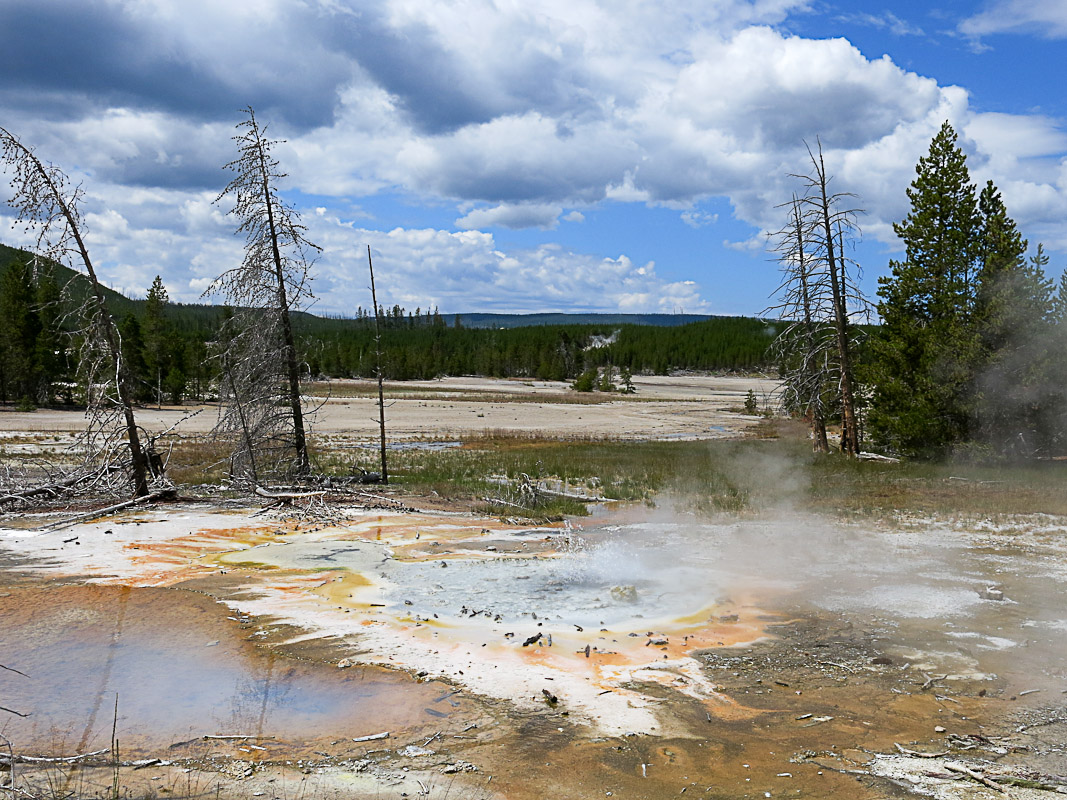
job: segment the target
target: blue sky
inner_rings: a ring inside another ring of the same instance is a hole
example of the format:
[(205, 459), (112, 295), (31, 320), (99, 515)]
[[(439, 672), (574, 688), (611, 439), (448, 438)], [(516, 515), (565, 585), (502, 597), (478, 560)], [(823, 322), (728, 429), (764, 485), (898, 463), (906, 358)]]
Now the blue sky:
[[(836, 189), (856, 194), (863, 236), (855, 252), (869, 294), (899, 249), (891, 225), (907, 212), (905, 189), (933, 134), (947, 118), (956, 127), (976, 181), (995, 180), (1030, 245), (1046, 244), (1053, 278), (1067, 266), (1067, 100), (1061, 87), (1067, 61), (1067, 4), (1060, 0), (988, 0), (984, 2), (824, 2), (820, 0), (697, 0), (656, 5), (645, 0), (265, 0), (222, 4), (200, 0), (2, 0), (5, 24), (0, 31), (0, 123), (82, 183), (90, 250), (107, 282), (140, 296), (159, 273), (174, 300), (195, 301), (215, 276), (239, 261), (242, 250), (225, 207), (212, 202), (229, 177), (221, 167), (235, 155), (230, 137), (249, 104), (279, 139), (287, 195), (324, 251), (316, 267), (316, 311), (346, 314), (369, 304), (364, 251), (372, 246), (383, 302), (453, 311), (608, 311), (755, 314), (767, 307), (778, 277), (764, 235), (782, 224), (780, 204), (797, 186), (788, 173), (806, 171), (804, 142), (821, 138)], [(21, 245), (25, 240), (0, 206), (0, 240)]]

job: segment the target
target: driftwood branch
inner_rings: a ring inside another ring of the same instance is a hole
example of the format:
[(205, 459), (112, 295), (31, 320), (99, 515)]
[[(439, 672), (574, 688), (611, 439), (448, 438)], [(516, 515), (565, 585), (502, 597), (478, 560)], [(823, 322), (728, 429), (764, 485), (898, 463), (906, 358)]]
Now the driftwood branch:
[(949, 754), (949, 751), (944, 751), (931, 753), (913, 750), (904, 747), (898, 743), (894, 743), (895, 748), (902, 754), (913, 757), (924, 758), (938, 758), (943, 757)]
[(351, 740), (356, 743), (375, 741), (387, 739), (391, 736), (390, 732), (380, 732), (382, 733), (373, 734), (355, 738)]
[(989, 778), (961, 764), (947, 763), (944, 765), (946, 769), (952, 772), (963, 775), (1001, 793), (1005, 792), (1004, 788)]
[(74, 516), (65, 520), (50, 523), (40, 526), (34, 530), (57, 530), (86, 520), (108, 515), (134, 506), (166, 498), (173, 498), (176, 494), (176, 490), (172, 488), (165, 488), (106, 507)]
[(287, 502), (297, 499), (303, 499), (324, 496), (327, 492), (324, 490), (318, 490), (302, 492), (272, 492), (257, 486), (254, 491), (256, 495), (269, 499)]
[(66, 490), (71, 488), (89, 476), (77, 475), (58, 482), (32, 487), (23, 491), (11, 493), (0, 497), (0, 504), (23, 501), (44, 495), (57, 496)]
[(526, 506), (499, 498), (482, 497), (484, 502), (494, 505), (501, 505), (524, 510), (528, 510)]
[(548, 489), (536, 484), (532, 484), (534, 491), (539, 494), (549, 497), (574, 500), (581, 502), (614, 502), (611, 498), (600, 496), (591, 496)]
[(109, 748), (78, 755), (65, 757), (38, 757), (15, 754), (10, 756), (6, 755), (0, 755), (0, 763), (11, 763), (12, 761), (18, 763), (71, 763), (105, 754), (110, 752)]

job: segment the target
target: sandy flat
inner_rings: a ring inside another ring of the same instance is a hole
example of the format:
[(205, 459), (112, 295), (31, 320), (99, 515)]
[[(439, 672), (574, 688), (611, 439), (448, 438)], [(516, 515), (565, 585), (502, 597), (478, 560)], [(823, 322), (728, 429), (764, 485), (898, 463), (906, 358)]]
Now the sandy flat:
[[(551, 437), (606, 437), (638, 439), (699, 439), (738, 436), (758, 419), (738, 412), (749, 390), (755, 392), (761, 406), (771, 402), (776, 383), (768, 378), (686, 375), (635, 377), (636, 394), (601, 403), (560, 402), (561, 396), (581, 399), (566, 383), (461, 377), (387, 384), (387, 425), (389, 438), (456, 438), (500, 430), (540, 434)], [(378, 430), (376, 401), (370, 397), (331, 397), (311, 416), (314, 433), (349, 438), (374, 438)], [(217, 405), (137, 409), (138, 423), (152, 434), (180, 423), (177, 432), (188, 434), (208, 432), (217, 420)], [(0, 428), (9, 432), (60, 434), (84, 429), (85, 419), (83, 412), (43, 409), (32, 412), (0, 412)], [(339, 381), (334, 384), (337, 396), (354, 386), (369, 389), (369, 382)], [(182, 420), (197, 410), (196, 416)]]

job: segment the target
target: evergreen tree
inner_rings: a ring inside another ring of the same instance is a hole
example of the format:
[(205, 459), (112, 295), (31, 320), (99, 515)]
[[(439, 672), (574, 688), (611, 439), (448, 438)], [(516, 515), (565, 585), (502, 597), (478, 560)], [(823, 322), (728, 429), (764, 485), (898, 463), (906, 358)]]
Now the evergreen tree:
[[(1057, 325), (1067, 322), (1067, 270), (1061, 274), (1057, 290), (1052, 302), (1051, 321)], [(1044, 255), (1042, 246), (1039, 245), (1037, 257), (1043, 259), (1042, 264), (1043, 265), (1048, 263), (1048, 257)]]
[(1046, 279), (1043, 269), (1048, 260), (1040, 246), (1036, 255), (1028, 262), (1025, 257), (1027, 243), (1018, 231), (994, 185), (989, 181), (978, 199), (981, 222), (981, 263), (972, 321), (978, 347), (975, 368), (973, 437), (979, 442), (1002, 454), (1031, 455), (1042, 446), (1041, 417), (1049, 399), (1050, 344), (1052, 301), (1052, 283)]
[(133, 394), (138, 401), (143, 402), (149, 401), (154, 396), (154, 386), (147, 369), (145, 358), (145, 347), (141, 323), (132, 311), (125, 314), (119, 326), (122, 356), (125, 362)]
[(162, 387), (173, 404), (178, 405), (182, 403), (187, 391), (187, 377), (184, 367), (186, 360), (186, 344), (181, 338), (174, 338), (167, 354), (166, 362), (169, 366), (167, 372), (162, 381)]
[(68, 360), (69, 351), (66, 345), (67, 337), (62, 324), (61, 294), (59, 286), (51, 269), (40, 269), (37, 274), (36, 297), (36, 309), (40, 325), (36, 346), (35, 358), (39, 368), (39, 379), (37, 387), (37, 403), (50, 403), (54, 396), (54, 386), (60, 382), (63, 387), (63, 398), (68, 404), (72, 403), (70, 376), (73, 372)]
[(165, 314), (165, 307), (169, 300), (168, 294), (158, 274), (146, 297), (141, 331), (144, 342), (144, 357), (147, 379), (151, 382), (158, 404), (162, 403), (163, 380), (170, 370), (168, 355), (171, 337)]
[(37, 400), (37, 386), (40, 371), (36, 356), (37, 341), (41, 330), (41, 324), (35, 309), (36, 293), (30, 268), (24, 261), (18, 260), (9, 265), (0, 282), (0, 319), (4, 319), (0, 331), (0, 397), (5, 402), (10, 399), (29, 404)]
[(912, 207), (905, 220), (893, 226), (906, 248), (905, 260), (890, 262), (891, 277), (880, 279), (878, 311), (884, 324), (872, 345), (874, 360), (872, 377), (875, 384), (868, 425), (873, 438), (891, 451), (910, 456), (936, 456), (967, 437), (972, 414), (971, 395), (976, 346), (971, 318), (982, 238), (975, 191), (954, 129), (946, 122), (932, 141), (928, 155), (919, 160), (914, 180), (907, 192)]

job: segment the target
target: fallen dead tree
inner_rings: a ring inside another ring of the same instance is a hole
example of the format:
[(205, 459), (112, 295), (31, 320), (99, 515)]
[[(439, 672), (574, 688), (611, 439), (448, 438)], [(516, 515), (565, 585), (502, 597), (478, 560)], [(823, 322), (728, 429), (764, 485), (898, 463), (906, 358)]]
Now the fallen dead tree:
[(0, 764), (22, 763), (33, 764), (69, 764), (111, 753), (111, 749), (107, 748), (88, 753), (71, 756), (57, 757), (46, 757), (30, 756), (18, 754), (0, 754)]
[(322, 497), (326, 495), (326, 490), (300, 491), (270, 491), (259, 486), (255, 486), (254, 493), (258, 496), (274, 500), (282, 501), (284, 503), (290, 503), (294, 500), (316, 497)]
[(74, 475), (63, 480), (35, 486), (19, 491), (12, 491), (0, 497), (0, 506), (12, 503), (22, 503), (42, 497), (55, 498), (70, 490), (78, 484), (91, 479), (93, 475)]
[(614, 498), (570, 490), (563, 481), (555, 481), (563, 488), (553, 488), (547, 485), (545, 481), (534, 479), (525, 473), (521, 473), (518, 479), (514, 481), (505, 476), (495, 475), (488, 477), (488, 482), (508, 488), (517, 496), (518, 502), (502, 498), (491, 499), (485, 498), (486, 502), (522, 508), (527, 508), (534, 504), (538, 497), (571, 500), (584, 503), (615, 502)]
[(151, 492), (147, 495), (132, 498), (122, 502), (76, 515), (72, 517), (38, 526), (35, 530), (58, 530), (85, 521), (109, 515), (142, 504), (163, 500), (174, 500), (177, 496), (177, 490), (171, 486)]
[[(101, 460), (87, 461), (66, 471), (51, 464), (40, 465), (35, 471), (32, 465), (13, 475), (7, 475), (6, 486), (0, 487), (0, 510), (86, 498), (120, 497), (128, 494), (130, 467), (130, 461), (105, 457)], [(133, 498), (140, 502), (162, 496), (173, 489), (163, 474), (162, 460), (153, 452), (149, 455), (155, 490)], [(41, 472), (46, 473), (42, 480)]]

